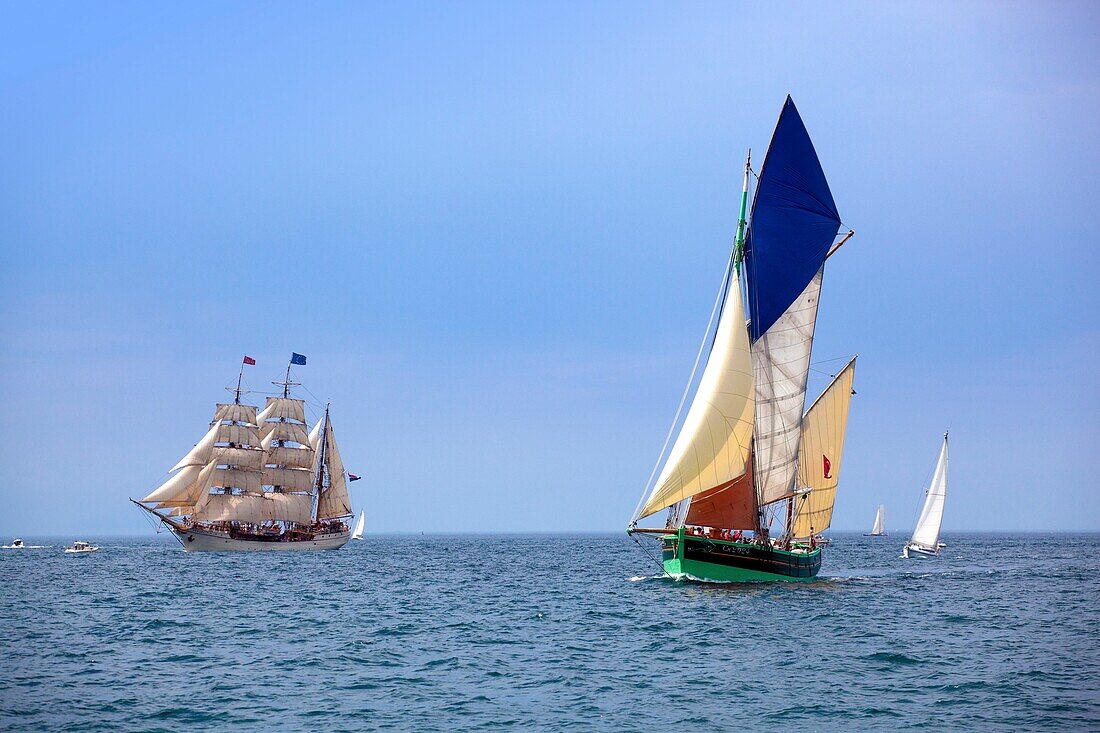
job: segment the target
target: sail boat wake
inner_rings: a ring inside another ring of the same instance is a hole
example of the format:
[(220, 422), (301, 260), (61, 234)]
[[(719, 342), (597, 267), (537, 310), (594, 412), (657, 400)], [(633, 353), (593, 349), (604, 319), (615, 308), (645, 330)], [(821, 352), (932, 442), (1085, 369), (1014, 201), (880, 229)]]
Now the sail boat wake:
[[(671, 576), (718, 582), (813, 579), (820, 570), (822, 546), (819, 534), (830, 526), (840, 469), (855, 367), (854, 357), (804, 413), (807, 379), (825, 262), (854, 232), (835, 242), (841, 221), (815, 150), (795, 105), (787, 96), (760, 173), (750, 215), (746, 218), (752, 156), (746, 162), (735, 248), (727, 266), (714, 335), (698, 387), (673, 445), (630, 521), (628, 532), (659, 535), (665, 572)], [(638, 527), (638, 521), (668, 508), (670, 516), (663, 529)], [(773, 537), (769, 528), (782, 516), (783, 531)]]

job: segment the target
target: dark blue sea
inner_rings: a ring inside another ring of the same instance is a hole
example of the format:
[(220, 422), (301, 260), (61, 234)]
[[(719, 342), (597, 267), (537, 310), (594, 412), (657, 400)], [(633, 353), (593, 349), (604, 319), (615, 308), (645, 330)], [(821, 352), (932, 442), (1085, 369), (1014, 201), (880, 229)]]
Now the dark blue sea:
[(900, 537), (872, 538), (840, 533), (827, 551), (821, 579), (811, 584), (711, 586), (668, 580), (626, 535), (463, 536), (371, 536), (334, 553), (189, 555), (165, 535), (131, 539), (86, 537), (104, 546), (94, 556), (64, 556), (61, 539), (23, 538), (49, 549), (0, 552), (0, 729), (10, 731), (290, 730), (294, 731), (635, 730), (936, 730), (1100, 730), (1100, 535), (1028, 535), (952, 534), (941, 558), (899, 560)]

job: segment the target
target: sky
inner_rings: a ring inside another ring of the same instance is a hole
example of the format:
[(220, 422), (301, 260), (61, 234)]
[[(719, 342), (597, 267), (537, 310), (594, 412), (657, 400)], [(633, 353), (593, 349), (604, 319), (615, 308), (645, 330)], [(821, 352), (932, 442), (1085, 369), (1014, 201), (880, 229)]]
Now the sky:
[(1100, 6), (1087, 3), (429, 3), (54, 2), (4, 4), (0, 39), (0, 535), (151, 533), (129, 497), (141, 497), (201, 437), (246, 353), (259, 361), (244, 377), (259, 405), (295, 350), (310, 360), (295, 371), (313, 408), (328, 399), (346, 468), (363, 476), (351, 494), (370, 531), (622, 531), (663, 443), (709, 316), (734, 233), (745, 149), (761, 159), (785, 95), (791, 93), (814, 141), (844, 223), (857, 234), (830, 262), (823, 289), (809, 398), (824, 388), (837, 358), (860, 354), (833, 528), (868, 530), (880, 502), (892, 532), (911, 528), (944, 431), (952, 430), (952, 461), (944, 530), (1100, 530), (1100, 491), (1091, 455), (1100, 435), (1098, 253), (1100, 164)]

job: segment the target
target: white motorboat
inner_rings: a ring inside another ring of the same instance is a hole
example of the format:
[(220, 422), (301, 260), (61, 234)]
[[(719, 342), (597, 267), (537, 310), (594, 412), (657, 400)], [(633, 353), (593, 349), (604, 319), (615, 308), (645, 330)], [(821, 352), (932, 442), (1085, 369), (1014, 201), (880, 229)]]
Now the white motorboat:
[(64, 553), (75, 554), (85, 554), (98, 551), (100, 548), (87, 542), (77, 540), (79, 541), (74, 541), (73, 545), (64, 549)]

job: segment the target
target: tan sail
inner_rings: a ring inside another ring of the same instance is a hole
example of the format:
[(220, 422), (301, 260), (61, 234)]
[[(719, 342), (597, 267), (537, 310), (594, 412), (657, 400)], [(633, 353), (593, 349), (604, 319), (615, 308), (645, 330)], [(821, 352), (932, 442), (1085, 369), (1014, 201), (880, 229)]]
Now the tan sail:
[(214, 446), (210, 452), (209, 459), (216, 465), (234, 466), (238, 468), (258, 470), (262, 468), (265, 455), (264, 451), (257, 448), (231, 448), (223, 446)]
[(329, 479), (328, 487), (322, 491), (318, 504), (318, 518), (323, 519), (348, 515), (352, 514), (351, 501), (348, 493), (345, 469), (338, 449), (330, 419), (327, 423), (325, 431), (325, 440), (324, 457)]
[(282, 468), (268, 467), (263, 470), (262, 484), (279, 487), (287, 491), (299, 491), (310, 492), (315, 488), (314, 472), (308, 469), (300, 468)]
[(304, 425), (291, 422), (276, 422), (267, 424), (271, 428), (266, 433), (263, 439), (262, 444), (269, 447), (273, 441), (295, 442), (305, 446), (309, 446), (309, 436)]
[(265, 421), (274, 420), (292, 420), (305, 424), (304, 400), (286, 397), (268, 397), (266, 407), (257, 417), (262, 431), (265, 436), (275, 423)]
[(258, 428), (253, 425), (231, 424), (220, 423), (215, 426), (216, 443), (231, 443), (240, 446), (240, 445), (259, 446), (260, 442), (260, 438)]
[(314, 458), (314, 453), (312, 449), (286, 446), (276, 446), (268, 449), (265, 460), (267, 465), (288, 468), (304, 468), (309, 469), (313, 468)]
[(752, 364), (741, 294), (735, 278), (730, 278), (713, 345), (695, 396), (676, 440), (649, 496), (638, 514), (638, 518), (647, 516), (702, 492), (727, 484), (745, 473), (752, 439), (754, 406)]
[(192, 515), (193, 519), (210, 522), (227, 521), (247, 522), (256, 524), (273, 521), (282, 521), (311, 524), (312, 497), (304, 494), (280, 494), (271, 492), (262, 495), (254, 494), (239, 495), (223, 494), (212, 494), (201, 508)]
[(140, 501), (145, 502), (153, 502), (166, 503), (179, 501), (183, 497), (188, 496), (191, 488), (198, 478), (203, 468), (201, 465), (188, 465), (172, 476)]
[(251, 405), (236, 403), (220, 403), (216, 405), (215, 422), (226, 421), (230, 421), (246, 423), (258, 426), (256, 407)]
[(216, 441), (220, 425), (216, 423), (210, 428), (205, 436), (192, 448), (190, 452), (175, 465), (169, 471), (175, 471), (186, 466), (201, 466), (206, 464), (209, 460), (210, 452)]
[(799, 495), (794, 500), (794, 516), (791, 532), (793, 538), (805, 538), (823, 531), (830, 526), (841, 467), (847, 422), (854, 378), (854, 357), (837, 375), (824, 392), (808, 410), (802, 422), (798, 483), (800, 487), (809, 488), (809, 493)]

